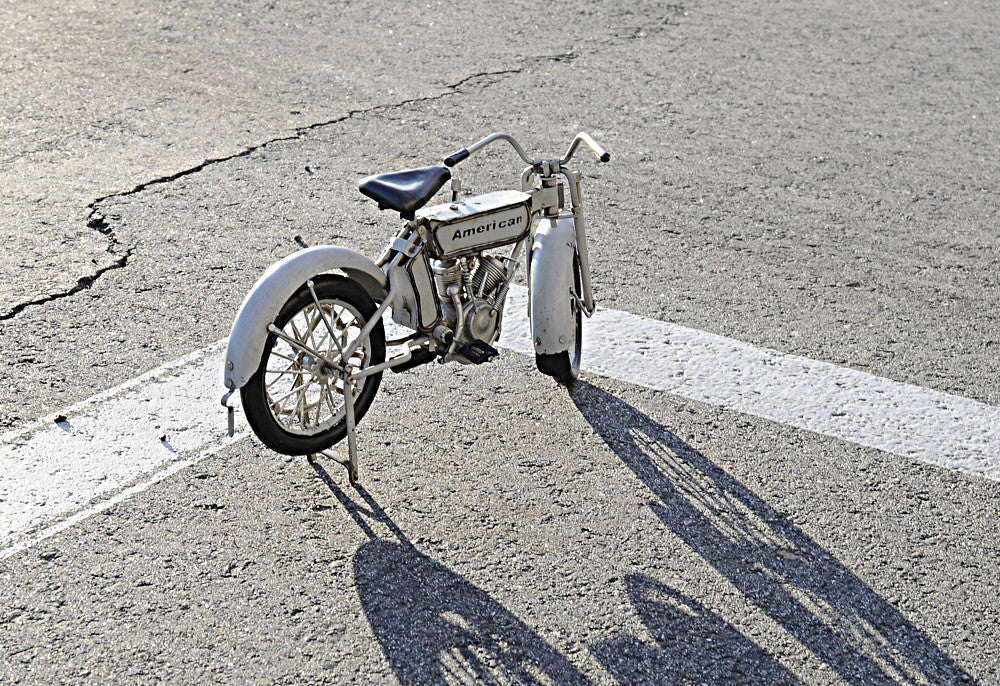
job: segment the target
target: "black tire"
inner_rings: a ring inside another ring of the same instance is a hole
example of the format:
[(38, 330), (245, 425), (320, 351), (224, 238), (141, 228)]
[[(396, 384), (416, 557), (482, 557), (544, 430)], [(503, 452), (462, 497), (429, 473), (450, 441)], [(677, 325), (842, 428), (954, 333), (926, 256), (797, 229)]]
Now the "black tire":
[(560, 383), (570, 387), (577, 379), (579, 374), (582, 355), (582, 325), (583, 313), (579, 303), (581, 299), (582, 287), (578, 263), (574, 258), (574, 286), (576, 298), (571, 298), (570, 306), (573, 318), (574, 336), (567, 351), (553, 354), (536, 354), (536, 367), (540, 372), (556, 379)]
[[(260, 440), (274, 451), (289, 455), (305, 455), (318, 453), (346, 437), (347, 422), (342, 379), (339, 374), (329, 374), (330, 368), (272, 333), (268, 335), (258, 369), (241, 390), (241, 400), (249, 425)], [(285, 334), (309, 347), (327, 360), (340, 361), (335, 339), (344, 347), (355, 340), (362, 326), (374, 316), (376, 304), (360, 285), (344, 277), (324, 275), (313, 279), (314, 296), (306, 284), (285, 303), (274, 322)], [(358, 369), (378, 364), (385, 360), (385, 334), (381, 319), (370, 332), (367, 345), (360, 345), (348, 363)], [(355, 383), (354, 409), (355, 423), (360, 422), (372, 403), (382, 378), (381, 371)], [(317, 299), (322, 307), (323, 318), (318, 317)], [(289, 407), (285, 401), (294, 397), (294, 407)]]

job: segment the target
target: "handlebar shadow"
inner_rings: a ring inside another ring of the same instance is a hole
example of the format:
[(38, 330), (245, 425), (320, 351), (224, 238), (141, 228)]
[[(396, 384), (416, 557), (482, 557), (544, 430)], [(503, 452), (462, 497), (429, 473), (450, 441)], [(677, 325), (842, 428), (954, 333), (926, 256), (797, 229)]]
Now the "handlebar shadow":
[(766, 684), (773, 686), (800, 684), (800, 680), (761, 647), (699, 602), (653, 578), (642, 574), (630, 574), (624, 578), (628, 594), (654, 644), (633, 635), (595, 644), (590, 650), (602, 665), (612, 673), (618, 683), (631, 685), (696, 683), (719, 684)]

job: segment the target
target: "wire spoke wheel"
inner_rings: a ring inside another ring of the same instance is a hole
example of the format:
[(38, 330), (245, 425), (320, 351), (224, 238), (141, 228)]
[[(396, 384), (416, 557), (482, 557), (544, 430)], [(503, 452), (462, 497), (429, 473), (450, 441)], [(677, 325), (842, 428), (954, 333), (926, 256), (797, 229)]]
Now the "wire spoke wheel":
[[(298, 311), (282, 329), (283, 333), (316, 352), (316, 356), (297, 350), (286, 340), (278, 338), (271, 350), (264, 379), (269, 407), (275, 419), (289, 432), (308, 435), (322, 430), (343, 419), (346, 413), (343, 376), (334, 365), (343, 365), (342, 350), (358, 336), (364, 324), (362, 316), (350, 305), (336, 301), (321, 301), (319, 306), (313, 303)], [(370, 361), (371, 351), (363, 343), (348, 357), (346, 366), (355, 371), (362, 369)], [(367, 380), (352, 382), (355, 395), (359, 394)], [(286, 361), (284, 368), (272, 369), (270, 365)]]
[(311, 454), (329, 447), (346, 436), (347, 413), (345, 383), (351, 383), (356, 423), (370, 406), (381, 380), (381, 373), (358, 379), (350, 379), (350, 374), (385, 361), (385, 340), (382, 322), (377, 322), (368, 335), (359, 341), (360, 333), (377, 308), (369, 295), (356, 283), (340, 276), (317, 277), (313, 284), (304, 286), (288, 300), (274, 322), (279, 332), (268, 335), (258, 370), (240, 393), (248, 420), (255, 433), (269, 448), (285, 454)]

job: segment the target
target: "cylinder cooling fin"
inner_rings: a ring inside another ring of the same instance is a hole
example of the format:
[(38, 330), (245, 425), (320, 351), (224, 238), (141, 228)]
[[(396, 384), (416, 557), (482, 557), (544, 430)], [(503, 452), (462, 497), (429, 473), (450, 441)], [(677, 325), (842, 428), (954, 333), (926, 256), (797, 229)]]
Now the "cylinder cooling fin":
[(491, 292), (506, 279), (507, 270), (502, 260), (494, 256), (486, 255), (478, 258), (476, 269), (472, 276), (472, 289), (475, 294), (480, 297)]

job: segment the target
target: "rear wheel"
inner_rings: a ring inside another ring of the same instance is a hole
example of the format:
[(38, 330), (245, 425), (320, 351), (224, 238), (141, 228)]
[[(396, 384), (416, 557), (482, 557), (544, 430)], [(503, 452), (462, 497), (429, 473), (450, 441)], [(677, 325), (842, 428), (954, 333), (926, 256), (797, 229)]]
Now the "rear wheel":
[(573, 325), (571, 337), (567, 351), (553, 354), (536, 354), (536, 366), (539, 371), (554, 378), (559, 382), (568, 386), (573, 384), (579, 375), (582, 353), (582, 323), (583, 313), (580, 305), (581, 301), (582, 288), (578, 264), (575, 258), (573, 262), (574, 276), (574, 294), (568, 294)]
[[(285, 304), (273, 322), (283, 335), (269, 333), (258, 369), (241, 391), (242, 404), (249, 424), (259, 439), (275, 452), (291, 455), (300, 455), (320, 452), (343, 439), (347, 430), (344, 377), (338, 368), (348, 347), (356, 341), (363, 327), (374, 315), (377, 308), (371, 297), (355, 282), (340, 276), (320, 276), (313, 279), (313, 287), (303, 286)], [(346, 366), (354, 372), (385, 361), (385, 336), (382, 322), (378, 321), (370, 333), (346, 359)], [(380, 372), (367, 377), (349, 381), (353, 395), (355, 422), (359, 422), (370, 407), (381, 381)]]

